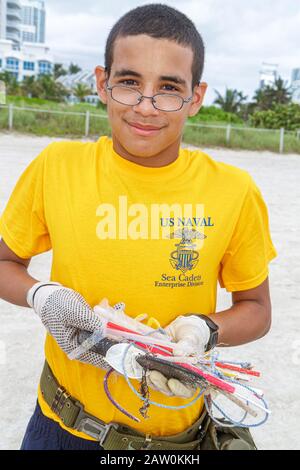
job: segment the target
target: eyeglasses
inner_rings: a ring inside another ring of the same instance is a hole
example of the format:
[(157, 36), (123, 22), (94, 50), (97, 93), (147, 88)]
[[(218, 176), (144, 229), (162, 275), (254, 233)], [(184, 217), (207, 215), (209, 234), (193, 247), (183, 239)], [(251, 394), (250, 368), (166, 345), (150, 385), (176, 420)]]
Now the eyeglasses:
[(112, 99), (119, 103), (124, 105), (133, 106), (137, 105), (145, 98), (151, 99), (154, 108), (162, 111), (169, 112), (179, 111), (183, 107), (184, 103), (187, 103), (191, 101), (192, 97), (185, 99), (180, 96), (175, 94), (159, 93), (152, 96), (146, 96), (141, 94), (138, 90), (134, 90), (128, 86), (120, 85), (116, 85), (111, 87), (107, 84), (106, 88), (111, 92)]

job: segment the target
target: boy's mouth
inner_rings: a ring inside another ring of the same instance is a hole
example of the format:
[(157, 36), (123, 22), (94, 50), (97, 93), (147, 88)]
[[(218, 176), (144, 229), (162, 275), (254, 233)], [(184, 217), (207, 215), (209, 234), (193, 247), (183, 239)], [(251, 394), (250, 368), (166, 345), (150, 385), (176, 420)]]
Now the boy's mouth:
[(163, 128), (150, 125), (143, 125), (139, 123), (135, 122), (130, 122), (130, 123), (126, 121), (129, 127), (132, 131), (134, 133), (137, 135), (148, 136), (155, 135)]

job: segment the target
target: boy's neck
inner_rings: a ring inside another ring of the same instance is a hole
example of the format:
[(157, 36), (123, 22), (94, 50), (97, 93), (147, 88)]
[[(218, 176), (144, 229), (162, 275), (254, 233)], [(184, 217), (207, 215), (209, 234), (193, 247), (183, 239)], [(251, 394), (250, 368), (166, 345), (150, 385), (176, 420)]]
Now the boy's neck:
[(136, 156), (131, 154), (121, 145), (117, 139), (113, 139), (113, 147), (115, 152), (120, 156), (127, 160), (145, 167), (161, 167), (169, 165), (173, 162), (178, 158), (180, 145), (180, 141), (176, 141), (157, 155), (150, 156), (146, 157)]

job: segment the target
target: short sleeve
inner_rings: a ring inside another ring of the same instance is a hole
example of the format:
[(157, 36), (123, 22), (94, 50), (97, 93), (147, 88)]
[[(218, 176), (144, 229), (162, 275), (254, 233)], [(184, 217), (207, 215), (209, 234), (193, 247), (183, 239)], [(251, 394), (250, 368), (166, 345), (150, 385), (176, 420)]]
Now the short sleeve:
[(253, 180), (249, 175), (250, 182), (232, 237), (221, 262), (219, 273), (219, 282), (221, 287), (225, 287), (228, 292), (245, 290), (257, 287), (266, 279), (269, 273), (268, 264), (277, 254), (271, 239), (269, 224), (268, 211), (260, 191)]
[(12, 192), (0, 219), (0, 234), (7, 245), (16, 255), (22, 258), (28, 258), (51, 249), (51, 243), (45, 219), (44, 202), (44, 175), (45, 159), (48, 152), (49, 145), (31, 162), (22, 174), (16, 184)]

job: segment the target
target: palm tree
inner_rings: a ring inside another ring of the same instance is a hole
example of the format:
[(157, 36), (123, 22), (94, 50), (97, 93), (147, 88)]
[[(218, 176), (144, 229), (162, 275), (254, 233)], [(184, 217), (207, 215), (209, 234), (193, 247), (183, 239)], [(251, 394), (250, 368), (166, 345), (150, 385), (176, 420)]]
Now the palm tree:
[(239, 113), (242, 104), (247, 100), (247, 96), (243, 95), (243, 93), (242, 92), (235, 89), (230, 89), (226, 88), (225, 94), (224, 97), (216, 90), (214, 90), (218, 97), (214, 100), (214, 104), (216, 104), (220, 106), (225, 112), (235, 113)]
[(279, 104), (288, 104), (291, 102), (292, 96), (291, 88), (287, 86), (285, 81), (279, 76), (275, 81), (273, 85), (268, 85), (257, 90), (256, 90), (253, 98), (255, 105), (256, 110), (266, 110), (271, 109), (274, 105)]
[(69, 71), (68, 69), (69, 74), (75, 74), (80, 71), (81, 71), (81, 69), (78, 65), (74, 64), (71, 61), (71, 64), (69, 66)]
[(92, 90), (86, 85), (82, 83), (77, 83), (73, 90), (74, 95), (82, 102), (84, 101), (84, 97), (90, 94), (92, 94)]
[(68, 95), (68, 90), (60, 83), (54, 80), (53, 76), (46, 74), (40, 74), (36, 80), (33, 85), (32, 93), (32, 97), (37, 97), (43, 99), (51, 100), (59, 102), (59, 101), (63, 101), (64, 97)]
[(63, 64), (59, 63), (55, 63), (54, 66), (54, 78), (56, 79), (60, 76), (67, 75), (68, 71), (63, 68)]
[(291, 88), (287, 86), (286, 87), (286, 82), (280, 77), (278, 77), (275, 81), (274, 86), (273, 84), (272, 91), (273, 99), (276, 104), (287, 104), (291, 102), (292, 95)]

